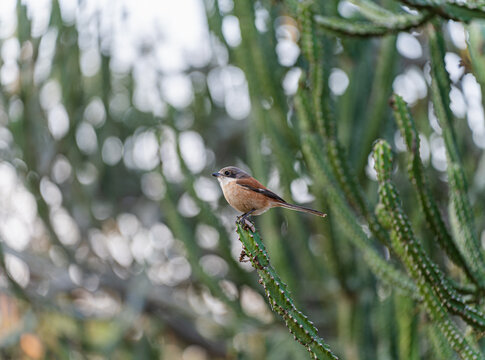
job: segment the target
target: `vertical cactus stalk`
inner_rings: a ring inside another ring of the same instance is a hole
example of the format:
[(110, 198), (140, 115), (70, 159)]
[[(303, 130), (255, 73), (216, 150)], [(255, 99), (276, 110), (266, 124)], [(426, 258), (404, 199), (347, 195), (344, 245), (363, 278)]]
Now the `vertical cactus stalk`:
[(416, 307), (416, 303), (408, 297), (397, 294), (393, 296), (394, 304), (394, 308), (396, 316), (396, 322), (398, 335), (397, 340), (397, 346), (399, 355), (399, 359), (419, 359), (419, 348), (418, 344), (417, 333), (415, 330), (417, 323), (417, 315), (412, 315)]
[(301, 125), (309, 131), (314, 131), (314, 126), (318, 129), (324, 140), (325, 149), (335, 177), (346, 196), (347, 200), (352, 206), (357, 211), (367, 220), (370, 229), (383, 244), (389, 243), (388, 236), (371, 210), (355, 175), (351, 169), (343, 148), (338, 138), (336, 122), (329, 110), (327, 102), (328, 96), (322, 96), (328, 93), (328, 89), (323, 85), (325, 80), (322, 60), (325, 56), (322, 45), (318, 39), (314, 22), (311, 5), (307, 3), (301, 3), (301, 17), (297, 20), (301, 23), (302, 35), (301, 47), (306, 59), (309, 63), (309, 69), (307, 77), (310, 87), (300, 87), (298, 95), (303, 99), (298, 103), (305, 106), (307, 114), (313, 114), (299, 121), (307, 121)]
[(307, 136), (303, 149), (306, 158), (310, 168), (314, 174), (316, 178), (320, 179), (319, 185), (325, 193), (329, 200), (337, 210), (334, 213), (338, 223), (343, 232), (351, 243), (362, 252), (363, 258), (375, 276), (385, 283), (403, 293), (417, 300), (421, 299), (413, 282), (407, 275), (384, 259), (374, 247), (371, 241), (363, 230), (361, 225), (356, 221), (355, 216), (346, 202), (343, 194), (331, 179), (331, 172), (328, 165), (325, 160), (318, 156), (318, 147), (314, 139)]
[[(387, 142), (380, 140), (375, 144), (374, 151), (375, 168), (377, 172), (380, 200), (391, 222), (391, 237), (395, 251), (401, 258), (407, 269), (416, 282), (425, 307), (429, 315), (456, 352), (463, 359), (480, 359), (479, 354), (450, 319), (448, 311), (457, 309), (450, 303), (459, 299), (455, 293), (444, 300), (445, 294), (448, 290), (438, 269), (431, 261), (414, 235), (407, 217), (403, 211), (398, 193), (391, 181), (391, 174), (393, 163), (391, 149)], [(468, 307), (460, 302), (463, 306), (461, 310), (468, 311)]]
[(335, 179), (330, 162), (322, 149), (322, 145), (318, 141), (310, 129), (310, 121), (308, 118), (308, 99), (303, 92), (299, 92), (295, 97), (295, 107), (299, 118), (302, 124), (302, 151), (308, 167), (313, 174), (318, 186), (324, 193), (328, 199), (338, 210), (334, 212), (342, 229), (351, 243), (359, 249), (363, 254), (363, 258), (375, 275), (384, 282), (410, 296), (416, 299), (420, 298), (416, 290), (415, 284), (402, 272), (384, 259), (374, 247), (372, 242), (364, 232), (361, 224), (358, 223), (354, 213), (346, 200), (345, 192), (338, 186), (339, 182)]
[(449, 97), (450, 87), (450, 80), (445, 67), (444, 57), (445, 53), (445, 47), (444, 40), (439, 30), (441, 23), (437, 22), (428, 27), (430, 51), (432, 64), (431, 69), (432, 80), (431, 87), (431, 93), (435, 112), (438, 119), (443, 130), (443, 134), (448, 156), (450, 162), (460, 162), (455, 131), (453, 127), (453, 116), (450, 107), (450, 101)]
[[(368, 156), (371, 150), (373, 141), (378, 137), (379, 132), (389, 118), (388, 113), (388, 100), (391, 92), (392, 82), (395, 77), (396, 60), (397, 56), (396, 41), (397, 36), (389, 36), (382, 39), (379, 50), (379, 54), (376, 63), (376, 70), (373, 81), (372, 88), (369, 100), (369, 106), (365, 117), (366, 121), (362, 124), (365, 129), (362, 133), (362, 137), (359, 144), (360, 145), (358, 154), (354, 155), (356, 159), (356, 174), (361, 174), (366, 166), (368, 160)], [(388, 89), (388, 91), (383, 91), (383, 89)]]
[(419, 135), (416, 129), (414, 121), (403, 99), (398, 95), (394, 94), (392, 98), (392, 104), (394, 113), (398, 126), (407, 148), (408, 152), (408, 175), (415, 189), (425, 216), (426, 221), (438, 242), (452, 261), (458, 266), (463, 269), (470, 278), (476, 283), (481, 284), (480, 275), (476, 274), (466, 261), (458, 249), (451, 236), (442, 218), (437, 205), (432, 196), (430, 188), (420, 156), (420, 142)]
[[(482, 94), (485, 94), (485, 59), (483, 45), (483, 39), (482, 35), (484, 27), (483, 22), (474, 22), (465, 27), (469, 35), (467, 43), (468, 43), (467, 49), (468, 49), (470, 56), (471, 64), (473, 68), (473, 74), (477, 80), (480, 86)], [(485, 97), (482, 96), (482, 106), (485, 105)]]
[(437, 23), (429, 27), (430, 52), (432, 63), (431, 71), (432, 77), (432, 82), (431, 86), (433, 103), (436, 114), (442, 128), (446, 148), (448, 165), (447, 170), (449, 181), (449, 191), (451, 203), (451, 218), (455, 220), (456, 227), (455, 231), (457, 244), (461, 252), (468, 261), (473, 271), (479, 278), (480, 285), (485, 282), (485, 258), (476, 232), (470, 203), (467, 194), (467, 186), (466, 177), (461, 164), (455, 132), (453, 126), (453, 117), (451, 112), (449, 95), (450, 89), (450, 81), (445, 66), (444, 59), (445, 51), (443, 38), (437, 28), (441, 24)]
[(312, 355), (314, 359), (320, 359), (325, 360), (330, 359), (334, 360), (338, 358), (329, 347), (318, 335), (317, 329), (309, 319), (300, 311), (296, 307), (287, 286), (283, 283), (275, 270), (271, 265), (269, 256), (261, 239), (258, 233), (246, 230), (238, 223), (237, 232), (245, 253), (249, 258), (253, 267), (257, 270), (260, 279), (273, 311), (277, 312), (284, 320), (290, 332), (294, 335), (295, 339), (306, 348)]

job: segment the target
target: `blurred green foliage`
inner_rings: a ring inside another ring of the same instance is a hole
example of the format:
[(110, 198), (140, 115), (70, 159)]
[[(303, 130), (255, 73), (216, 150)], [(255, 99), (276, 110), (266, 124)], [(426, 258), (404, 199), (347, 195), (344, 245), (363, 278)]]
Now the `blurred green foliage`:
[[(101, 28), (97, 13), (87, 19), (68, 20), (57, 0), (53, 1), (45, 31), (39, 34), (29, 4), (16, 3), (16, 31), (0, 38), (0, 243), (0, 357), (7, 359), (292, 359), (309, 358), (305, 346), (315, 358), (372, 359), (485, 359), (485, 251), (485, 167), (484, 70), (485, 6), (480, 0), (462, 2), (447, 0), (252, 1), (206, 0), (205, 5), (211, 57), (187, 66), (177, 79), (149, 65), (159, 61), (155, 38), (140, 43), (132, 64), (124, 68), (117, 63), (115, 43), (100, 30), (87, 37), (86, 27)], [(244, 167), (288, 201), (308, 204), (329, 214), (325, 220), (285, 210), (273, 210), (255, 219), (256, 233), (235, 228), (236, 213), (226, 203), (211, 173), (227, 164)], [(251, 262), (239, 263), (242, 241)], [(147, 78), (154, 87), (142, 87)]]

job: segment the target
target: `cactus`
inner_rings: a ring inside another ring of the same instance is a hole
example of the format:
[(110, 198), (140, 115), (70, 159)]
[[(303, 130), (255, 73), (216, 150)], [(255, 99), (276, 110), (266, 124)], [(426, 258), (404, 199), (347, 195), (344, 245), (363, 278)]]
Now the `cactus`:
[[(462, 164), (449, 99), (450, 81), (444, 65), (444, 44), (440, 29), (444, 18), (466, 21), (482, 16), (480, 5), (473, 3), (410, 1), (405, 2), (419, 9), (409, 14), (385, 2), (381, 6), (371, 1), (355, 0), (356, 12), (366, 20), (357, 16), (341, 18), (330, 4), (286, 1), (287, 9), (299, 24), (303, 70), (297, 92), (293, 98), (294, 112), (291, 125), (297, 130), (303, 161), (313, 181), (317, 197), (332, 205), (329, 221), (336, 222), (342, 236), (357, 248), (364, 262), (379, 281), (413, 297), (416, 305), (428, 314), (433, 323), (427, 328), (435, 342), (443, 341), (461, 357), (471, 359), (484, 357), (476, 340), (484, 330), (485, 320), (481, 298), (483, 291), (483, 252), (479, 244)], [(363, 132), (364, 139), (356, 139), (358, 144), (368, 147), (382, 129), (386, 115), (383, 92), (390, 87), (392, 77), (384, 78), (393, 68), (392, 47), (396, 45), (392, 34), (416, 28), (425, 29), (430, 42), (431, 75), (430, 91), (435, 112), (442, 129), (447, 151), (451, 225), (436, 200), (427, 169), (420, 158), (420, 135), (406, 103), (398, 94), (391, 95), (391, 108), (406, 149), (408, 175), (423, 214), (423, 221), (429, 229), (431, 238), (420, 243), (399, 199), (396, 186), (390, 181), (393, 164), (390, 146), (381, 140), (374, 146), (374, 162), (379, 185), (379, 201), (373, 212), (368, 191), (363, 188), (359, 177), (363, 169), (362, 160), (354, 161), (346, 152), (337, 124), (339, 113), (331, 97), (327, 82), (333, 59), (329, 51), (333, 36), (356, 37), (386, 37), (381, 42), (380, 68), (387, 70), (377, 73), (372, 95), (378, 106), (369, 109), (369, 122), (375, 125)], [(437, 244), (455, 265), (460, 281), (453, 277), (427, 253), (430, 243)], [(243, 41), (250, 43), (258, 38), (251, 23), (240, 16)], [(390, 248), (391, 258), (401, 261), (407, 275), (393, 262), (389, 263), (382, 256), (382, 247)], [(250, 87), (252, 82), (251, 67), (240, 58), (241, 66), (245, 68)], [(458, 316), (469, 325), (467, 333), (451, 316)], [(278, 133), (266, 133), (276, 146), (279, 142)], [(400, 324), (414, 335), (417, 329), (400, 320)], [(255, 86), (251, 95), (257, 99), (262, 90)], [(362, 231), (361, 223), (368, 225), (369, 232)], [(474, 59), (478, 59), (479, 53), (474, 53)], [(281, 161), (276, 150), (275, 157)], [(443, 348), (434, 351), (448, 351)]]
[(454, 349), (463, 359), (478, 359), (480, 355), (467, 341), (456, 326), (449, 319), (446, 310), (459, 315), (482, 331), (485, 324), (485, 318), (483, 313), (466, 305), (457, 293), (448, 288), (447, 280), (437, 267), (425, 253), (420, 243), (415, 237), (410, 224), (400, 205), (401, 201), (395, 187), (391, 181), (391, 175), (393, 163), (391, 150), (389, 144), (381, 140), (374, 145), (374, 158), (379, 184), (380, 200), (387, 214), (391, 219), (392, 224), (391, 237), (393, 241), (393, 246), (417, 284), (419, 291), (423, 298), (424, 305), (431, 318), (436, 322), (438, 327)]
[[(211, 58), (203, 63), (186, 59), (178, 75), (192, 96), (187, 107), (171, 106), (166, 73), (158, 68), (159, 44), (165, 56), (165, 36), (142, 43), (140, 58), (127, 73), (118, 71), (103, 31), (98, 32), (101, 47), (89, 31), (95, 24), (65, 22), (69, 14), (54, 0), (48, 25), (43, 31), (31, 5), (17, 2), (16, 12), (0, 17), (0, 78), (0, 206), (0, 317), (8, 322), (17, 313), (16, 324), (0, 328), (1, 358), (75, 357), (152, 359), (162, 357), (232, 359), (301, 359), (308, 353), (315, 359), (485, 359), (485, 154), (485, 93), (485, 3), (481, 0), (361, 0), (205, 1)], [(329, 214), (324, 220), (276, 208), (254, 219), (256, 232), (233, 224), (237, 215), (225, 202), (209, 173), (229, 164), (248, 168), (252, 175), (288, 201), (306, 203)], [(139, 73), (159, 75), (152, 95), (143, 94)], [(26, 353), (29, 349), (26, 333), (33, 333), (45, 347), (45, 355)], [(69, 121), (65, 135), (56, 137), (56, 116)], [(96, 74), (85, 75), (92, 56), (98, 58)], [(117, 160), (107, 158), (109, 140), (114, 140)], [(116, 306), (94, 307), (99, 297)], [(182, 140), (186, 136), (199, 139), (189, 146)], [(146, 152), (153, 152), (147, 164), (140, 160)], [(2, 22), (17, 16), (10, 29)], [(145, 97), (158, 105), (149, 111)], [(95, 106), (99, 119), (92, 118), (92, 102)], [(88, 152), (82, 142), (87, 139), (92, 143)], [(28, 242), (15, 239), (30, 234)], [(251, 264), (239, 263), (247, 255)], [(89, 127), (89, 136), (78, 130)]]

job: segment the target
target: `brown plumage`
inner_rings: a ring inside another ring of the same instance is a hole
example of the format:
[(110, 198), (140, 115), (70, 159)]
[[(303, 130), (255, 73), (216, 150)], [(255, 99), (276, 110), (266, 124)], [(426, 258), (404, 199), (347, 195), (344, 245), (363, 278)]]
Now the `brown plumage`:
[(308, 208), (288, 203), (283, 199), (263, 185), (258, 181), (242, 170), (232, 166), (228, 166), (211, 175), (217, 177), (223, 192), (224, 196), (230, 205), (235, 209), (243, 213), (243, 217), (250, 215), (259, 215), (273, 207), (282, 207), (311, 214), (322, 217), (327, 216), (324, 213)]

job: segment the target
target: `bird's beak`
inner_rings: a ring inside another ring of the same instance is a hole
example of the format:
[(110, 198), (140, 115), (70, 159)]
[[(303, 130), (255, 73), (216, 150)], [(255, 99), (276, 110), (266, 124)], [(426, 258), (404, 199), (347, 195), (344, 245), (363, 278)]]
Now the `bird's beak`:
[(216, 173), (212, 173), (212, 176), (216, 177), (220, 177), (222, 175), (218, 172), (214, 172)]

